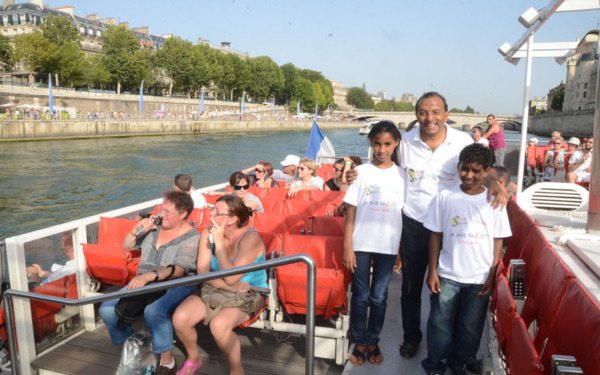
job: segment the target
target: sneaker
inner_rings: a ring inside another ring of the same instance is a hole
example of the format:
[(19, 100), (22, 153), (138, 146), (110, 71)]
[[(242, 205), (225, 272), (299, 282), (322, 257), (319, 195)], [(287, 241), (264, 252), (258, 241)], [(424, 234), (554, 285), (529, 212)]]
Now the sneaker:
[(474, 360), (465, 366), (466, 370), (472, 373), (479, 375), (483, 374), (483, 364), (481, 360)]
[(418, 350), (418, 344), (408, 343), (410, 342), (404, 342), (400, 347), (399, 352), (400, 350), (400, 355), (405, 358), (411, 358), (415, 356)]

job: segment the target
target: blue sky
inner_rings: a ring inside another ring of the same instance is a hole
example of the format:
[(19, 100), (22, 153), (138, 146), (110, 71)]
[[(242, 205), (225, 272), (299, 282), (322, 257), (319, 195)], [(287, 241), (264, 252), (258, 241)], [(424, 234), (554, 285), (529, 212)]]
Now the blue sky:
[[(327, 77), (340, 81), (347, 87), (366, 85), (368, 92), (383, 90), (390, 96), (401, 96), (404, 92), (419, 95), (426, 91), (435, 90), (446, 96), (450, 107), (463, 108), (469, 105), (481, 113), (516, 114), (522, 111), (525, 60), (514, 66), (504, 60), (496, 49), (504, 42), (515, 43), (526, 29), (517, 22), (518, 16), (531, 6), (537, 9), (544, 7), (549, 1), (497, 0), (431, 0), (409, 1), (403, 0), (343, 1), (321, 0), (288, 1), (284, 0), (177, 0), (168, 1), (138, 0), (104, 0), (100, 2), (85, 0), (51, 0), (44, 3), (53, 7), (72, 5), (79, 16), (95, 13), (101, 18), (115, 17), (121, 22), (129, 22), (130, 27), (149, 26), (152, 34), (174, 34), (194, 42), (200, 37), (216, 44), (229, 40), (233, 49), (255, 56), (268, 55), (280, 65), (290, 62), (298, 67), (320, 71)], [(600, 11), (555, 14), (536, 34), (535, 42), (572, 41), (597, 27), (600, 20)], [(553, 59), (535, 59), (533, 65), (531, 96), (543, 96), (566, 77), (566, 65), (557, 65)]]

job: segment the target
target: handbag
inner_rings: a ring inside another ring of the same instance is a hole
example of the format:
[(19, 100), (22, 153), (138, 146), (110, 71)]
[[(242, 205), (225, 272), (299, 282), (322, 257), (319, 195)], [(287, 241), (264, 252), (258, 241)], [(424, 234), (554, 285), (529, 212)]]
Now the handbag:
[(229, 307), (235, 307), (251, 315), (252, 316), (262, 308), (266, 300), (266, 296), (271, 291), (267, 288), (253, 287), (247, 292), (235, 292), (217, 288), (211, 285), (204, 283), (201, 287), (201, 293), (200, 297), (204, 301), (206, 309), (205, 316), (204, 325), (208, 325), (212, 319), (224, 308)]
[[(115, 306), (115, 312), (119, 318), (116, 326), (121, 330), (125, 330), (127, 326), (142, 316), (143, 316), (144, 310), (146, 306), (152, 303), (161, 297), (166, 293), (166, 289), (154, 292), (128, 297), (121, 298)], [(175, 267), (171, 265), (171, 272), (164, 281), (170, 280), (175, 270)]]

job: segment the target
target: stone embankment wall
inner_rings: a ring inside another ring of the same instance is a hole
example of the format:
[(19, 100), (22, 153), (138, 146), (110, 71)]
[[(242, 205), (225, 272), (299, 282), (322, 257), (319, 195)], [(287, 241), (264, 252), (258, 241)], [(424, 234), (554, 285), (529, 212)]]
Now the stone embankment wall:
[[(226, 132), (268, 131), (287, 130), (310, 130), (312, 126), (312, 121), (243, 121), (233, 120), (229, 121), (223, 120), (150, 120), (74, 121), (33, 121), (22, 120), (18, 121), (0, 121), (0, 141), (14, 141), (65, 138), (79, 138), (146, 135), (180, 134)], [(354, 128), (358, 125), (345, 122), (320, 122), (319, 126), (324, 129), (347, 128)]]
[(565, 139), (573, 136), (581, 138), (593, 134), (594, 109), (576, 111), (549, 113), (551, 114), (541, 115), (529, 118), (528, 132), (544, 136), (550, 136), (553, 131), (559, 131)]

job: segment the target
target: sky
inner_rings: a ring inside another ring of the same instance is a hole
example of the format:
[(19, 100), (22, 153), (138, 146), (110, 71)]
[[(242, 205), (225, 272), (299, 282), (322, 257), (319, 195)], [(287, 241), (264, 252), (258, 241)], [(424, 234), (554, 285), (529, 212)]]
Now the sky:
[[(254, 56), (269, 56), (280, 65), (290, 62), (299, 68), (316, 70), (348, 87), (361, 87), (365, 84), (368, 92), (384, 91), (388, 97), (410, 93), (418, 96), (427, 91), (436, 90), (446, 97), (450, 108), (465, 109), (468, 104), (478, 112), (510, 115), (522, 113), (525, 75), (525, 60), (515, 66), (505, 61), (496, 49), (504, 42), (515, 43), (526, 30), (517, 19), (528, 7), (543, 8), (551, 0), (421, 0), (417, 1), (397, 0), (306, 0), (293, 2), (285, 0), (175, 0), (169, 1), (139, 0), (45, 0), (44, 4), (53, 7), (73, 5), (77, 16), (96, 14), (102, 19), (114, 17), (120, 22), (128, 22), (130, 27), (149, 27), (152, 34), (173, 34), (193, 42), (201, 38), (218, 45), (223, 41), (230, 41), (232, 49)], [(535, 35), (535, 42), (575, 41), (591, 29), (599, 28), (600, 11), (555, 13)], [(534, 59), (530, 97), (547, 95), (548, 90), (558, 85), (566, 76), (566, 64), (559, 65), (552, 59)]]

